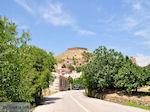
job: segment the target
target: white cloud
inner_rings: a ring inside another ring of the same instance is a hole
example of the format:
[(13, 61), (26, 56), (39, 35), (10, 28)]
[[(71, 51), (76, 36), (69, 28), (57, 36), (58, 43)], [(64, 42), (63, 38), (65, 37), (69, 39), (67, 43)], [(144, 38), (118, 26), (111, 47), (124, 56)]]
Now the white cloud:
[(50, 3), (49, 2), (48, 7), (44, 7), (46, 6), (40, 8), (40, 13), (41, 17), (43, 17), (46, 21), (55, 26), (69, 26), (75, 31), (81, 34), (82, 35), (93, 35), (96, 33), (82, 29), (79, 28), (77, 24), (75, 19), (63, 10), (62, 7), (63, 5), (60, 3), (53, 4), (55, 3)]
[(135, 31), (134, 35), (139, 36), (141, 36), (145, 38), (150, 39), (150, 31), (145, 30), (141, 30), (136, 32)]
[(148, 45), (150, 45), (150, 41), (147, 41), (143, 42), (143, 44)]
[(120, 24), (122, 24), (121, 27), (125, 30), (126, 30), (131, 34), (136, 37), (143, 37), (143, 43), (141, 40), (141, 44), (150, 45), (150, 44), (144, 42), (146, 41), (150, 41), (150, 20), (149, 22), (150, 18), (150, 12), (149, 14), (150, 5), (150, 1), (148, 0), (123, 0), (126, 4), (126, 9), (127, 7), (129, 11), (130, 10), (126, 15), (121, 18), (122, 20)]
[(80, 34), (87, 35), (95, 35), (97, 33), (85, 30), (79, 30), (81, 29), (77, 30)]
[(26, 10), (30, 13), (33, 14), (34, 12), (34, 10), (28, 5), (26, 0), (14, 0)]
[(122, 24), (123, 28), (129, 30), (135, 28), (140, 22), (136, 19), (132, 17), (128, 17), (124, 20), (126, 21)]
[[(41, 17), (46, 21), (51, 24), (55, 26), (68, 26), (70, 27), (75, 31), (83, 35), (93, 35), (96, 33), (82, 29), (80, 29), (76, 22), (76, 21), (72, 16), (65, 12), (62, 8), (63, 5), (59, 2), (55, 3), (50, 2), (46, 2), (48, 3), (43, 5), (41, 4), (38, 6), (34, 7), (34, 8), (30, 6), (27, 2), (27, 0), (15, 0), (16, 2), (24, 8), (30, 13), (32, 14), (36, 14), (36, 15)], [(25, 28), (26, 30), (26, 27), (24, 26), (20, 26), (20, 28)], [(32, 2), (31, 5), (33, 5)]]
[(49, 4), (47, 8), (43, 7), (40, 9), (40, 13), (43, 18), (50, 23), (55, 26), (64, 26), (68, 25), (70, 26), (75, 24), (75, 20), (68, 14), (63, 11), (62, 8), (62, 4), (58, 3), (54, 4), (50, 3)]
[(140, 10), (142, 8), (140, 3), (134, 3), (132, 7), (135, 9)]
[(145, 56), (142, 54), (137, 54), (136, 60), (138, 65), (142, 66), (146, 66), (150, 64), (150, 56)]
[(141, 3), (143, 1), (133, 0), (122, 0), (129, 5), (131, 5), (132, 8), (138, 10), (140, 10), (142, 8)]

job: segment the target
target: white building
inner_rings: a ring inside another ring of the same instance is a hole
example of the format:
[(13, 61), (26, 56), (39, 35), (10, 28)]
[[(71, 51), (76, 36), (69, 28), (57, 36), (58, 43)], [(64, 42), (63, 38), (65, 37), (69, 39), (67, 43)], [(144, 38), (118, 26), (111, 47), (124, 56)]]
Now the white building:
[(55, 77), (54, 82), (51, 82), (49, 88), (50, 86), (50, 90), (53, 91), (63, 91), (68, 90), (68, 78), (65, 76), (55, 72), (52, 72), (52, 75)]
[(63, 76), (69, 77), (70, 76), (74, 79), (75, 79), (79, 78), (82, 74), (82, 72), (78, 73), (76, 71), (72, 71), (72, 73), (66, 74)]

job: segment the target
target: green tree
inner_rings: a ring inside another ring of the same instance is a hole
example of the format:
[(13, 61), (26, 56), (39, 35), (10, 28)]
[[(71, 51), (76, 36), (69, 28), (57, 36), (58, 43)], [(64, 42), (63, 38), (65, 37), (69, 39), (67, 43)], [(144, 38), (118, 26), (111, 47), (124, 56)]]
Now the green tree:
[(75, 66), (76, 64), (76, 59), (73, 55), (73, 59), (72, 59)]
[(63, 67), (66, 68), (66, 66), (67, 65), (63, 64)]
[[(25, 46), (27, 41), (30, 40), (29, 35), (29, 33), (23, 31), (23, 35), (22, 33), (21, 37), (17, 37), (18, 32), (16, 31), (16, 27), (15, 23), (8, 22), (8, 19), (4, 17), (5, 18), (0, 17), (0, 94), (3, 98), (4, 101), (18, 101), (20, 100), (19, 96), (18, 89), (17, 89), (20, 82), (21, 75), (20, 74), (21, 71), (19, 70), (23, 69), (21, 65), (23, 64), (22, 62), (22, 58), (21, 61), (19, 55), (21, 54), (19, 46)], [(26, 66), (25, 64), (24, 66)], [(28, 65), (28, 62), (27, 63)]]
[(149, 69), (148, 67), (144, 68), (140, 67), (135, 64), (134, 65), (127, 55), (125, 58), (120, 52), (113, 51), (115, 50), (113, 49), (111, 49), (107, 50), (107, 48), (103, 46), (101, 46), (92, 53), (84, 53), (84, 56), (86, 57), (86, 61), (88, 63), (83, 67), (83, 71), (85, 75), (86, 83), (86, 87), (88, 88), (89, 94), (92, 94), (92, 90), (100, 92), (105, 90), (106, 89), (119, 89), (124, 90), (128, 92), (135, 91), (133, 90), (137, 91), (138, 88), (140, 88), (145, 85), (150, 85), (150, 74)]
[(86, 88), (86, 79), (84, 77), (84, 73), (82, 73), (82, 74), (79, 78), (74, 80), (72, 86), (73, 87), (75, 86), (73, 85), (80, 84), (82, 88)]
[(56, 64), (56, 62), (54, 58), (52, 53), (50, 52), (48, 55), (47, 52), (41, 49), (34, 46), (30, 49), (30, 51), (32, 55), (34, 60), (33, 67), (35, 70), (36, 74), (32, 82), (33, 86), (34, 85), (36, 91), (35, 94), (34, 92), (35, 100), (37, 103), (40, 98), (42, 94), (42, 90), (49, 87), (49, 81), (52, 81), (53, 79), (52, 74), (51, 76), (51, 71), (55, 70), (54, 69), (54, 64)]
[(137, 93), (137, 89), (141, 88), (144, 84), (146, 79), (144, 69), (134, 64), (133, 64), (131, 60), (128, 60), (119, 70), (118, 74), (115, 75), (114, 80), (115, 78), (115, 83), (118, 88), (122, 88), (121, 89), (131, 93), (134, 89)]
[(72, 89), (72, 85), (74, 81), (72, 77), (70, 76), (69, 75), (68, 80), (70, 88), (71, 89)]
[(70, 65), (69, 67), (68, 65), (68, 69), (72, 71), (75, 70), (74, 66)]
[(49, 80), (50, 82), (53, 78), (50, 72), (54, 70), (54, 65), (56, 62), (51, 51), (49, 54), (45, 51), (41, 49), (34, 46), (31, 46), (27, 45), (27, 41), (30, 40), (29, 35), (30, 37), (29, 32), (23, 32), (21, 36), (22, 37), (17, 37), (18, 32), (16, 31), (16, 27), (15, 23), (10, 22), (5, 18), (1, 18), (0, 16), (0, 95), (3, 99), (3, 101), (8, 101), (19, 102), (21, 101), (37, 103), (38, 98), (40, 98), (42, 89), (47, 88), (49, 85)]
[(68, 82), (71, 83), (73, 83), (73, 79), (70, 75), (68, 78)]
[(145, 74), (146, 72), (145, 78), (146, 76), (145, 85), (150, 86), (150, 65), (148, 65), (145, 69), (144, 67)]
[(119, 69), (125, 62), (125, 60), (122, 54), (118, 52), (114, 51), (114, 49), (112, 49), (106, 50), (108, 49), (104, 46), (101, 46), (92, 53), (94, 54), (90, 53), (86, 53), (83, 55), (87, 58), (86, 59), (87, 64), (84, 66), (83, 71), (85, 75), (85, 80), (86, 78), (87, 85), (86, 85), (90, 93), (92, 90), (103, 91), (107, 88), (114, 88), (115, 86), (114, 82), (114, 78), (115, 74), (117, 74)]
[(76, 70), (79, 74), (82, 70), (82, 67), (76, 67)]

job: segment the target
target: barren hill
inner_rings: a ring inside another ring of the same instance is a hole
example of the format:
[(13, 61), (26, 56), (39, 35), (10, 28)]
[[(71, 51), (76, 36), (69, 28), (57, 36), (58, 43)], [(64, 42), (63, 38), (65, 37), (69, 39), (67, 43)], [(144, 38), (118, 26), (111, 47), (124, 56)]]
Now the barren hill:
[(55, 57), (56, 61), (57, 59), (58, 64), (64, 64), (71, 63), (75, 66), (79, 66), (83, 64), (84, 63), (84, 59), (82, 54), (84, 53), (82, 52), (90, 52), (85, 48), (75, 47), (73, 48), (69, 48), (63, 53)]

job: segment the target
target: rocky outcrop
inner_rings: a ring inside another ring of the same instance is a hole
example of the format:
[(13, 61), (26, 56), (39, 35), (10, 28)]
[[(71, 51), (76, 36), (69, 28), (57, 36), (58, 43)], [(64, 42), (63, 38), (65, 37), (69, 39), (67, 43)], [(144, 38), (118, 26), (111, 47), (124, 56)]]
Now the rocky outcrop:
[(66, 51), (59, 55), (54, 58), (57, 60), (58, 64), (65, 64), (67, 62), (72, 62), (74, 66), (79, 66), (84, 64), (85, 60), (83, 56), (84, 51), (85, 52), (90, 52), (85, 48), (78, 47), (74, 47), (72, 48), (68, 48)]
[(75, 47), (71, 48), (68, 48), (68, 50), (87, 50), (88, 52), (87, 48)]

